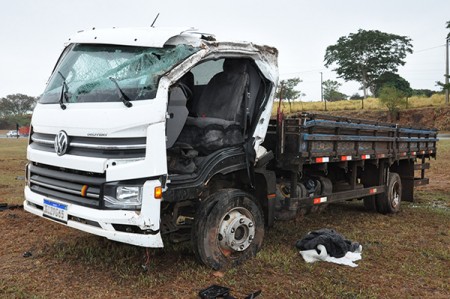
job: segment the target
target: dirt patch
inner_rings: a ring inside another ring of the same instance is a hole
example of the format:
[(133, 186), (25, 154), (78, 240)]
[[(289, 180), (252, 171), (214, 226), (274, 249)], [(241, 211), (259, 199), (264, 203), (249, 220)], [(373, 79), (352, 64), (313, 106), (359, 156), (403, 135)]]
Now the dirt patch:
[[(148, 271), (143, 271), (142, 266), (146, 253), (144, 249), (111, 241), (72, 229), (34, 216), (19, 209), (0, 212), (0, 224), (2, 235), (0, 247), (0, 298), (197, 298), (197, 292), (213, 283), (232, 288), (234, 297), (243, 298), (250, 293), (262, 288), (262, 298), (401, 298), (409, 297), (430, 298), (449, 298), (450, 241), (449, 212), (450, 194), (450, 141), (446, 140), (438, 143), (438, 160), (432, 162), (429, 172), (430, 185), (419, 188), (416, 193), (416, 203), (403, 203), (401, 212), (396, 215), (384, 215), (366, 212), (360, 200), (330, 206), (324, 212), (287, 222), (278, 222), (266, 234), (263, 248), (256, 258), (240, 266), (223, 272), (223, 276), (198, 264), (188, 244), (168, 245), (163, 249), (149, 251)], [(363, 247), (363, 258), (356, 269), (334, 264), (322, 263), (306, 264), (294, 247), (295, 242), (309, 231), (321, 228), (333, 228), (351, 240), (360, 242)], [(2, 185), (14, 186), (10, 188), (1, 187), (2, 197), (16, 204), (23, 200), (23, 181), (14, 179), (23, 174), (26, 143), (4, 141), (0, 146)], [(24, 257), (24, 252), (30, 252), (32, 256)]]
[[(197, 264), (188, 246), (170, 246), (162, 250), (151, 250), (149, 268), (146, 273), (141, 269), (145, 250), (83, 233), (40, 219), (22, 211), (0, 212), (0, 226), (9, 229), (3, 230), (3, 241), (0, 247), (2, 262), (0, 266), (0, 294), (6, 297), (13, 296), (27, 298), (34, 296), (65, 298), (145, 297), (150, 298), (196, 298), (197, 291), (212, 284), (224, 285), (233, 289), (233, 294), (241, 298), (251, 292), (261, 289), (265, 298), (336, 297), (352, 298), (357, 297), (423, 297), (446, 298), (449, 294), (448, 278), (450, 235), (448, 224), (449, 214), (436, 213), (417, 204), (406, 205), (400, 215), (388, 216), (365, 212), (359, 201), (332, 206), (320, 215), (312, 215), (296, 221), (279, 223), (267, 234), (264, 248), (256, 258), (236, 268), (225, 271), (223, 277), (216, 277), (215, 272)], [(363, 245), (363, 257), (357, 269), (326, 263), (306, 264), (292, 245), (308, 231), (324, 227), (331, 227)], [(33, 254), (29, 257), (22, 257), (28, 251)], [(417, 235), (417, 227), (422, 228)]]

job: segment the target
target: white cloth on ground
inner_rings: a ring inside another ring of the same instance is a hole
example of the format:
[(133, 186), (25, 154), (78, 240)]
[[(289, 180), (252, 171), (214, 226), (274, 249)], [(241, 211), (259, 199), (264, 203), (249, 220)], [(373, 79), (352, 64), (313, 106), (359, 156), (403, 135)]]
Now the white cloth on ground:
[(307, 250), (300, 251), (300, 253), (304, 259), (308, 263), (312, 263), (318, 261), (325, 261), (345, 265), (352, 267), (356, 267), (359, 266), (353, 262), (363, 259), (362, 258), (361, 254), (362, 252), (362, 246), (360, 245), (358, 249), (353, 252), (348, 251), (344, 257), (340, 258), (331, 257), (328, 253), (324, 245), (317, 245), (317, 249)]

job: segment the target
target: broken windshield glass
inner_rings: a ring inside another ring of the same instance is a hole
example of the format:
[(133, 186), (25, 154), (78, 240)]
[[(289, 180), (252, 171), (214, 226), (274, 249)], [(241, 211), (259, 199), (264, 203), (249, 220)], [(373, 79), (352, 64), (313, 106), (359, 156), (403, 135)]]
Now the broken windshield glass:
[(65, 99), (68, 103), (91, 102), (111, 102), (122, 101), (114, 81), (119, 83), (120, 87), (131, 101), (155, 98), (159, 77), (197, 51), (199, 49), (188, 45), (180, 45), (161, 48), (152, 48), (111, 45), (76, 44), (71, 46), (56, 67), (46, 89), (40, 99), (40, 103), (59, 103), (61, 91), (65, 76), (66, 89), (71, 90), (65, 94)]

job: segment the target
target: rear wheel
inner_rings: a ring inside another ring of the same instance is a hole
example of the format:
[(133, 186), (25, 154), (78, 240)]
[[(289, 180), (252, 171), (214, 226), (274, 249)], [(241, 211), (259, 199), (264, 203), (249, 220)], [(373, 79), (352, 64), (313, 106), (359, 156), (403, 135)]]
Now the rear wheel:
[(234, 266), (250, 258), (254, 257), (261, 247), (264, 235), (264, 221), (261, 210), (259, 206), (251, 195), (240, 190), (234, 189), (225, 189), (217, 192), (210, 196), (205, 200), (201, 202), (197, 211), (192, 232), (192, 244), (194, 252), (198, 260), (207, 266), (217, 270), (218, 269)]
[[(330, 179), (326, 177), (319, 177), (318, 179), (321, 185), (321, 195), (328, 195), (332, 193), (333, 185)], [(313, 212), (321, 213), (328, 208), (328, 203), (323, 203), (317, 206), (317, 211), (315, 211)]]
[(396, 173), (390, 172), (388, 179), (387, 189), (385, 193), (376, 195), (376, 206), (379, 213), (385, 214), (392, 213), (396, 213), (400, 211), (400, 207), (402, 191), (402, 187), (401, 180), (400, 176)]

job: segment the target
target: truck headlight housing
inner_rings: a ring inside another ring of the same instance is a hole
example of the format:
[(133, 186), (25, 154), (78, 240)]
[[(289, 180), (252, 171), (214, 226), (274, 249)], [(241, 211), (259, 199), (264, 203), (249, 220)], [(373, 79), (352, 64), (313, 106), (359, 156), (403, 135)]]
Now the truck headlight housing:
[(118, 186), (116, 189), (116, 197), (119, 201), (124, 202), (137, 202), (141, 203), (142, 199), (142, 187), (136, 186)]
[(142, 200), (142, 186), (117, 185), (115, 186), (109, 186), (105, 189), (104, 202), (106, 208), (123, 209), (127, 209), (136, 210), (141, 208)]

